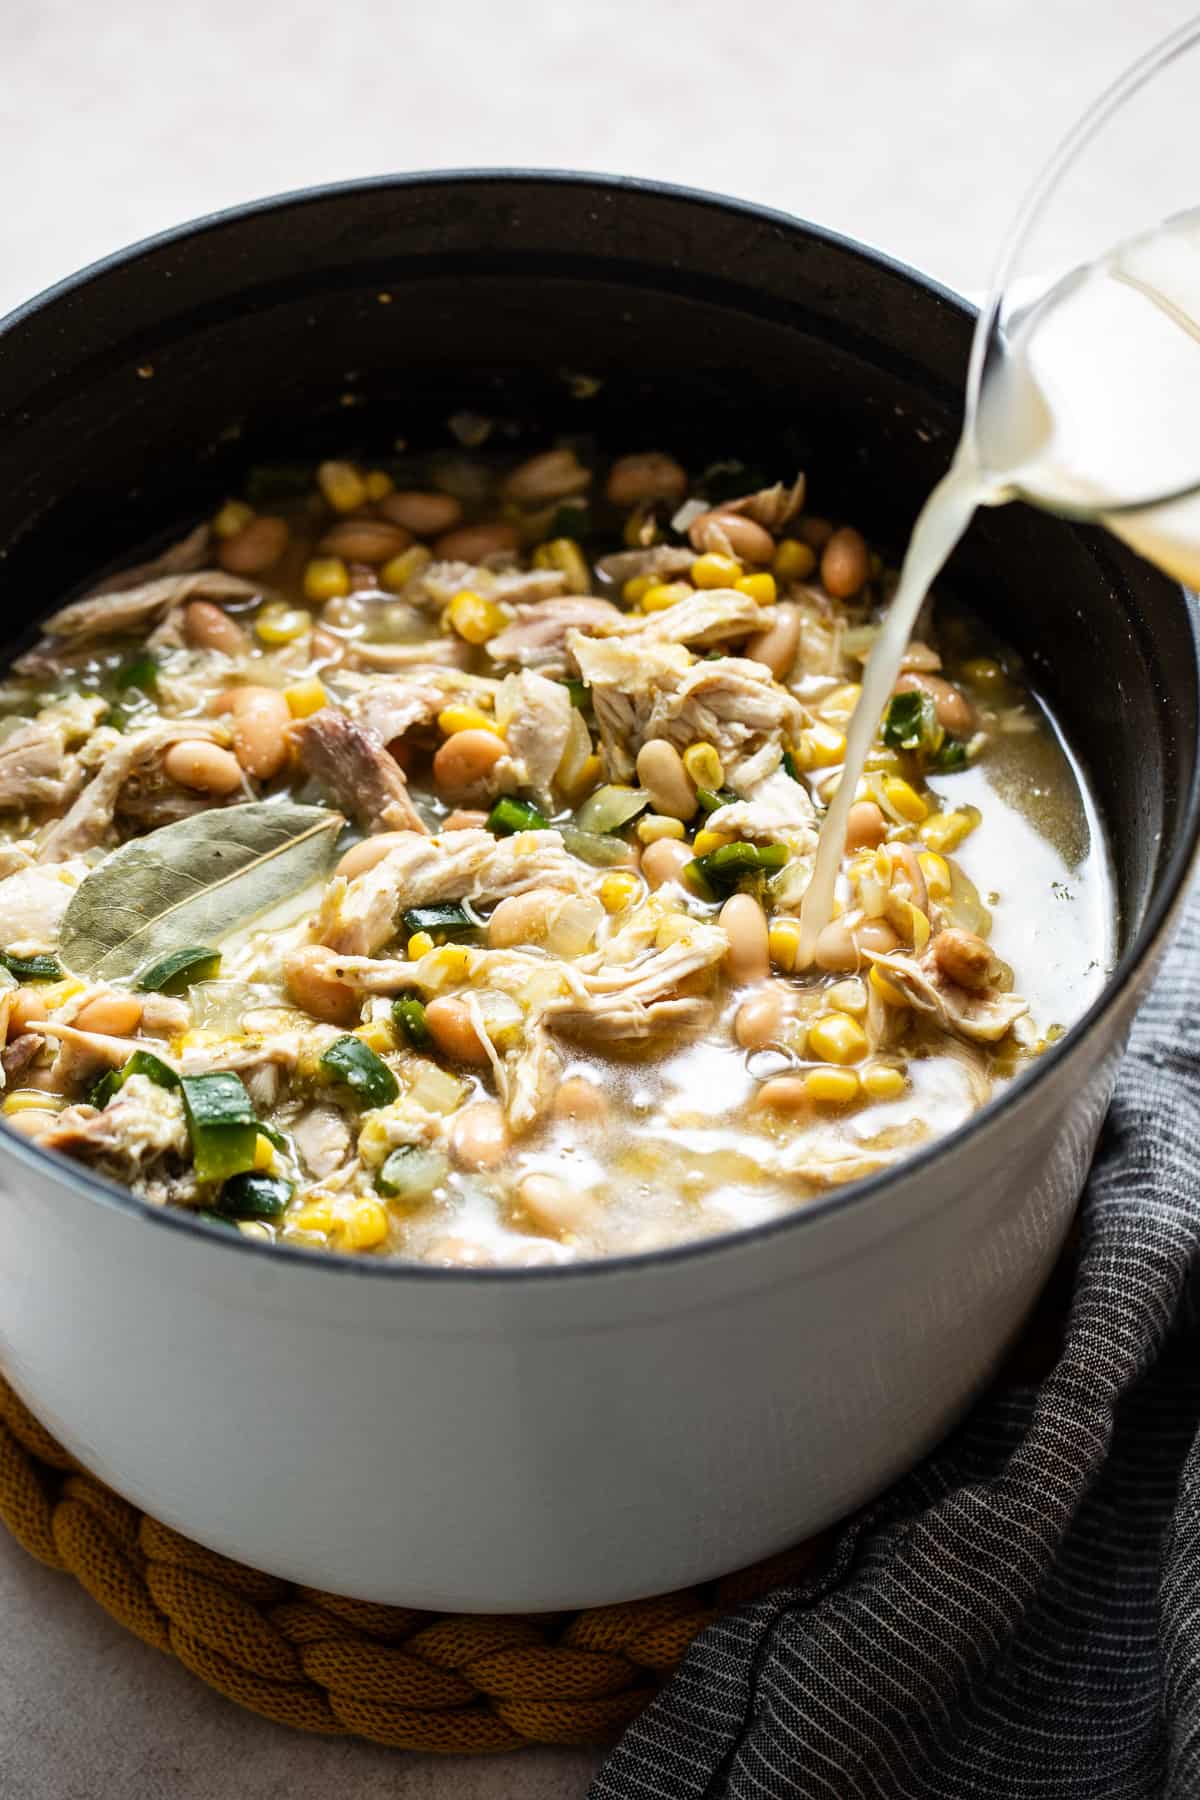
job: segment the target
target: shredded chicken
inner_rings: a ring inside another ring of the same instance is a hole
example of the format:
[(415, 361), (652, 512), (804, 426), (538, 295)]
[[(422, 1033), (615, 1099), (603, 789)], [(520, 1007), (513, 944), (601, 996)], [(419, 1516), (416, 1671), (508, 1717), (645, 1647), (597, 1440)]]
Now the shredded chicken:
[[(129, 794), (130, 808), (136, 811), (140, 794), (150, 791), (159, 775), (151, 775), (163, 752), (174, 743), (199, 739), (221, 740), (227, 736), (226, 729), (207, 720), (164, 721), (118, 737), (91, 780), (67, 812), (52, 825), (37, 852), (40, 863), (57, 863), (105, 841), (128, 783), (135, 783)], [(216, 803), (212, 796), (206, 796), (207, 808)], [(191, 797), (179, 796), (187, 807)], [(138, 781), (149, 784), (145, 789), (137, 786)], [(186, 816), (176, 810), (172, 817)]]
[(806, 476), (801, 472), (791, 485), (779, 482), (769, 487), (721, 504), (719, 511), (737, 513), (750, 518), (774, 534), (778, 534), (803, 507), (806, 491)]
[(62, 919), (80, 881), (87, 872), (87, 863), (71, 859), (51, 868), (35, 866), (17, 872), (0, 881), (0, 945), (21, 954), (32, 954), (51, 951), (55, 948)]
[(513, 677), (506, 699), (511, 709), (505, 731), (508, 750), (517, 766), (518, 785), (530, 787), (535, 798), (548, 807), (552, 805), (550, 785), (566, 748), (571, 729), (572, 709), (569, 694), (564, 686), (530, 670)]
[[(251, 597), (262, 592), (262, 586), (213, 568), (184, 573), (160, 575), (131, 588), (97, 593), (64, 607), (45, 622), (44, 630), (49, 638), (79, 643), (99, 637), (147, 629), (170, 608), (190, 599), (224, 600)], [(21, 662), (14, 665), (20, 671)]]
[(815, 808), (807, 789), (780, 768), (758, 783), (745, 798), (714, 810), (707, 821), (710, 829), (746, 840), (787, 841), (794, 847), (801, 836), (809, 844), (815, 845), (817, 835)]
[(292, 738), (303, 764), (340, 807), (367, 832), (403, 830), (422, 834), (427, 828), (412, 803), (403, 771), (373, 734), (337, 710), (326, 707), (292, 727)]
[(1029, 1012), (1028, 1003), (1018, 995), (987, 990), (968, 990), (948, 981), (940, 971), (931, 947), (918, 959), (895, 952), (884, 955), (868, 952), (870, 959), (904, 994), (915, 1009), (935, 1018), (942, 1027), (969, 1041), (996, 1042), (1005, 1036), (1017, 1019)]
[(601, 557), (596, 564), (597, 571), (620, 588), (627, 581), (645, 575), (653, 574), (666, 581), (688, 572), (695, 560), (696, 552), (687, 546), (658, 545), (642, 549), (634, 549)]
[(71, 750), (87, 738), (107, 709), (103, 699), (79, 697), (43, 708), (35, 720), (14, 730), (0, 744), (0, 811), (16, 811), (65, 806), (85, 780), (84, 764)]
[(344, 1116), (335, 1106), (315, 1105), (302, 1113), (292, 1126), (292, 1134), (305, 1167), (317, 1178), (328, 1176), (346, 1160), (351, 1150), (351, 1131)]
[(71, 1106), (58, 1114), (39, 1139), (43, 1147), (59, 1150), (71, 1155), (116, 1165), (124, 1174), (142, 1169), (146, 1164), (170, 1154), (182, 1155), (187, 1151), (188, 1137), (180, 1094), (158, 1085), (144, 1075), (131, 1075), (103, 1111), (85, 1104)]
[(485, 904), (539, 886), (557, 887), (569, 892), (584, 892), (593, 873), (567, 852), (557, 831), (529, 831), (498, 839), (484, 829), (467, 829), (428, 839), (417, 836), (391, 850), (376, 866), (348, 883), (335, 881), (327, 891), (318, 928), (319, 941), (340, 952), (370, 956), (395, 936), (398, 909), (454, 899)]
[(576, 629), (598, 634), (620, 630), (627, 622), (627, 616), (609, 601), (588, 596), (567, 595), (537, 604), (521, 604), (515, 607), (516, 620), (488, 642), (488, 653), (493, 660), (503, 663), (513, 662), (528, 667), (565, 667), (567, 633)]

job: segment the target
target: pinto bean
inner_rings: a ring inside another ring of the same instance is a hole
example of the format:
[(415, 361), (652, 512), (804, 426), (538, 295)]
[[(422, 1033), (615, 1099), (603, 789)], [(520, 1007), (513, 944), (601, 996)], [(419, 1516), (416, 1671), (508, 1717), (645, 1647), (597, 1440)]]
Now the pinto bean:
[(240, 530), (219, 542), (218, 560), (222, 568), (232, 573), (244, 576), (253, 576), (265, 570), (280, 559), (287, 547), (289, 539), (289, 528), (285, 519), (262, 515), (253, 519)]
[(80, 1029), (118, 1037), (126, 1037), (136, 1031), (142, 1020), (143, 1003), (140, 997), (130, 994), (113, 993), (97, 996), (84, 1004), (71, 1022)]
[(484, 777), (505, 753), (504, 741), (496, 734), (481, 727), (455, 732), (442, 743), (432, 760), (432, 771), (437, 788), (452, 793), (462, 791)]
[(662, 452), (630, 453), (612, 464), (606, 485), (606, 496), (614, 505), (624, 508), (647, 504), (657, 500), (681, 502), (687, 493), (688, 479), (684, 469), (676, 460)]
[(348, 849), (335, 867), (335, 875), (351, 880), (372, 868), (394, 848), (409, 841), (412, 834), (404, 832), (384, 832), (367, 838)]
[(767, 1109), (790, 1113), (806, 1110), (811, 1103), (803, 1075), (781, 1075), (770, 1078), (760, 1086), (751, 1104), (751, 1111), (757, 1111)]
[(820, 567), (821, 580), (830, 596), (837, 599), (848, 599), (858, 593), (867, 580), (870, 570), (870, 556), (867, 545), (861, 534), (852, 528), (844, 526), (830, 536), (822, 551)]
[(545, 934), (551, 912), (562, 903), (563, 897), (559, 890), (543, 888), (504, 898), (496, 905), (488, 920), (488, 944), (494, 948), (505, 948), (530, 942)]
[(744, 651), (745, 656), (765, 666), (777, 680), (782, 680), (792, 669), (798, 652), (801, 633), (801, 617), (798, 607), (785, 602), (773, 608), (770, 625), (750, 637)]
[(452, 996), (439, 996), (426, 1005), (425, 1022), (438, 1048), (453, 1060), (474, 1065), (485, 1065), (489, 1060), (486, 1048), (478, 1034), (469, 1009), (462, 999)]
[(959, 927), (948, 927), (937, 934), (933, 941), (934, 958), (941, 972), (947, 980), (968, 989), (977, 989), (987, 985), (993, 965), (992, 952), (986, 941), (975, 934)]
[(203, 600), (192, 600), (184, 607), (183, 632), (186, 641), (192, 648), (219, 651), (231, 657), (243, 655), (248, 650), (249, 640), (241, 626), (214, 603)]
[(166, 749), (163, 759), (163, 770), (171, 781), (190, 790), (224, 796), (232, 793), (245, 785), (241, 764), (232, 753), (207, 740), (183, 740)]
[(233, 747), (238, 760), (247, 773), (261, 780), (269, 780), (277, 774), (287, 761), (289, 745), (288, 730), (291, 720), (290, 710), (282, 692), (262, 686), (248, 686), (235, 691), (233, 698)]
[(886, 838), (887, 824), (881, 809), (872, 801), (860, 801), (852, 805), (847, 816), (846, 849), (850, 851), (866, 847), (876, 847)]
[(591, 483), (591, 473), (579, 463), (574, 451), (569, 449), (555, 449), (538, 454), (522, 463), (508, 475), (502, 486), (503, 498), (525, 505), (546, 503), (584, 492)]
[(594, 1204), (589, 1197), (554, 1175), (535, 1173), (527, 1176), (519, 1185), (516, 1196), (519, 1209), (535, 1228), (554, 1238), (574, 1235), (588, 1228), (594, 1217)]
[(723, 511), (718, 508), (699, 515), (688, 528), (688, 535), (693, 548), (700, 552), (728, 553), (725, 547), (741, 561), (758, 564), (769, 564), (773, 559), (776, 546), (771, 534), (754, 520), (737, 513)]
[(761, 984), (739, 1007), (734, 1020), (734, 1034), (740, 1047), (751, 1051), (761, 1050), (779, 1041), (787, 1012), (787, 993), (782, 983), (770, 982)]
[(48, 1010), (41, 998), (29, 988), (23, 988), (13, 998), (10, 1005), (8, 1017), (8, 1037), (15, 1037), (21, 1034), (32, 1024), (47, 1018)]
[(975, 722), (974, 710), (964, 695), (950, 682), (938, 676), (922, 672), (906, 671), (898, 678), (893, 691), (897, 693), (918, 690), (925, 692), (934, 702), (938, 720), (945, 730), (957, 736), (965, 736), (973, 729)]
[(318, 548), (322, 553), (340, 557), (349, 563), (359, 563), (375, 567), (381, 565), (410, 546), (413, 540), (412, 533), (400, 525), (373, 519), (351, 519), (337, 522), (321, 538)]
[(290, 951), (285, 959), (284, 968), (286, 986), (291, 996), (302, 1009), (324, 1022), (349, 1028), (358, 1022), (362, 1000), (352, 986), (337, 976), (337, 955), (325, 946), (309, 945)]
[(730, 979), (740, 985), (766, 980), (770, 970), (767, 921), (758, 900), (752, 894), (735, 894), (724, 903), (719, 916), (719, 923), (728, 935), (729, 945), (725, 960)]
[(431, 538), (450, 531), (461, 522), (462, 506), (456, 498), (445, 493), (403, 490), (392, 493), (379, 502), (378, 511), (387, 520), (403, 528), (418, 538)]
[(578, 1122), (599, 1123), (608, 1116), (608, 1103), (603, 1091), (593, 1082), (582, 1076), (575, 1076), (563, 1081), (556, 1092), (553, 1104), (553, 1112), (557, 1117), (571, 1119)]
[(685, 768), (680, 754), (667, 739), (655, 738), (644, 743), (638, 753), (636, 763), (638, 781), (649, 792), (653, 811), (683, 821), (690, 820), (697, 808), (696, 787)]
[(494, 554), (516, 550), (519, 544), (519, 535), (515, 526), (503, 521), (461, 526), (438, 536), (432, 546), (435, 557), (441, 560), (459, 560), (475, 564)]
[(480, 1100), (468, 1104), (456, 1115), (450, 1134), (451, 1155), (461, 1168), (476, 1170), (496, 1167), (504, 1158), (510, 1146), (510, 1134), (503, 1110), (496, 1101)]
[(687, 844), (664, 837), (652, 843), (642, 852), (641, 871), (652, 890), (677, 877), (693, 858), (693, 851)]

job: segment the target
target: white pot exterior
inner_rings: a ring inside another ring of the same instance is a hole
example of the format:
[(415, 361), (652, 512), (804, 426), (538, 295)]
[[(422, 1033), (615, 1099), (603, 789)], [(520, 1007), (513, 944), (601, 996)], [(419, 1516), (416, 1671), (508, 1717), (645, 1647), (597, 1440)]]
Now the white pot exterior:
[(425, 1271), (290, 1255), (188, 1230), (105, 1198), (6, 1133), (0, 1153), (0, 1361), (27, 1403), (89, 1468), (148, 1512), (213, 1548), (273, 1573), (349, 1595), (442, 1610), (547, 1610), (612, 1602), (693, 1583), (796, 1543), (873, 1495), (942, 1436), (984, 1384), (1021, 1325), (1063, 1241), (1094, 1143), (1135, 997), (1132, 989), (1034, 1081), (933, 1157), (783, 1226), (664, 1257), (580, 1269), (482, 1273)]

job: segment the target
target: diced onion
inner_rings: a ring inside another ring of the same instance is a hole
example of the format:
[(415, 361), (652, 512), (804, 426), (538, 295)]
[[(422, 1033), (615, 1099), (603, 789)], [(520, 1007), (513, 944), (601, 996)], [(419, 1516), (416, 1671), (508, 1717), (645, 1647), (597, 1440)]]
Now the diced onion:
[(647, 807), (651, 797), (645, 789), (607, 784), (594, 791), (578, 810), (575, 817), (575, 825), (580, 831), (602, 834), (614, 832)]

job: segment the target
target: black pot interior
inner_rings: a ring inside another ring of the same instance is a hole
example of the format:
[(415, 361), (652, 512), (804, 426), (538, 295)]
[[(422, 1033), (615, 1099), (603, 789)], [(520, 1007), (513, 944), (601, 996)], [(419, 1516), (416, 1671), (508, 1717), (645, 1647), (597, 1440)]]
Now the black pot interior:
[[(806, 468), (815, 510), (851, 518), (877, 540), (901, 548), (921, 501), (946, 466), (957, 432), (972, 320), (965, 308), (908, 272), (784, 218), (694, 195), (583, 178), (452, 176), (364, 184), (266, 204), (169, 237), (74, 281), (12, 320), (0, 340), (0, 553), (8, 649), (28, 637), (33, 620), (106, 565), (186, 523), (240, 486), (247, 465), (451, 442), (446, 419), (460, 409), (499, 416), (532, 449), (560, 432), (589, 434), (615, 448), (666, 447), (693, 468), (731, 454), (780, 477)], [(1199, 716), (1195, 619), (1182, 590), (1103, 537), (1013, 506), (978, 518), (946, 579), (1024, 658), (1086, 769), (1110, 831), (1126, 945), (1187, 819)]]

